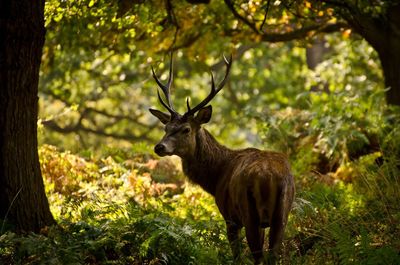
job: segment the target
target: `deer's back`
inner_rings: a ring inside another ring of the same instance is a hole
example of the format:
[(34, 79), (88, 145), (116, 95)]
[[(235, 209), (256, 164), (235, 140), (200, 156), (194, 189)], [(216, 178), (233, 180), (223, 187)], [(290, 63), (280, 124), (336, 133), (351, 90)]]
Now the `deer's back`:
[(281, 153), (268, 151), (262, 151), (252, 148), (247, 149), (236, 151), (229, 163), (223, 179), (217, 186), (216, 201), (222, 213), (226, 219), (230, 219), (236, 222), (244, 223), (250, 220), (259, 218), (260, 212), (266, 212), (269, 217), (272, 217), (279, 195), (284, 187), (294, 191), (293, 177), (291, 175), (289, 163), (285, 155)]

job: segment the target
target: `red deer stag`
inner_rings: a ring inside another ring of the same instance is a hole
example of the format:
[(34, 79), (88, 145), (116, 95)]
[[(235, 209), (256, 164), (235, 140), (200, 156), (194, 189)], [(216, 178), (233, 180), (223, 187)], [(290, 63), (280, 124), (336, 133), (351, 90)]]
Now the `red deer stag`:
[(283, 153), (263, 151), (253, 148), (238, 150), (232, 150), (218, 143), (212, 135), (205, 129), (200, 126), (210, 121), (212, 110), (211, 105), (206, 106), (223, 87), (227, 80), (232, 63), (232, 55), (228, 61), (224, 56), (226, 67), (226, 75), (219, 85), (215, 86), (213, 75), (211, 71), (211, 92), (202, 102), (193, 108), (191, 108), (187, 99), (187, 112), (182, 115), (174, 110), (170, 95), (170, 89), (173, 78), (173, 63), (171, 58), (168, 81), (166, 85), (162, 84), (152, 68), (153, 77), (165, 96), (165, 101), (160, 95), (159, 90), (157, 90), (160, 103), (170, 112), (166, 113), (150, 108), (151, 113), (159, 119), (165, 126), (165, 135), (153, 150), (160, 156), (177, 155), (181, 158), (184, 174), (193, 182), (199, 185), (206, 191), (215, 197), (216, 203), (226, 223), (228, 237), (235, 260), (240, 258), (240, 247), (239, 236), (240, 230), (244, 225), (248, 244), (257, 265), (263, 260), (264, 228), (270, 227), (269, 238), (269, 262), (276, 263), (282, 241), (285, 227), (291, 207), (295, 191), (293, 178), (288, 160)]

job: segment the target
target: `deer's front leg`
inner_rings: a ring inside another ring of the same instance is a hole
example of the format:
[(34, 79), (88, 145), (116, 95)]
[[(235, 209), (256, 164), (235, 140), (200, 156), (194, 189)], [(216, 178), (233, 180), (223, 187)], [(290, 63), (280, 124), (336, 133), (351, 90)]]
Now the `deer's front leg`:
[(240, 255), (240, 241), (239, 237), (241, 228), (241, 226), (231, 221), (226, 221), (227, 234), (228, 238), (231, 248), (233, 256), (235, 261), (239, 261)]

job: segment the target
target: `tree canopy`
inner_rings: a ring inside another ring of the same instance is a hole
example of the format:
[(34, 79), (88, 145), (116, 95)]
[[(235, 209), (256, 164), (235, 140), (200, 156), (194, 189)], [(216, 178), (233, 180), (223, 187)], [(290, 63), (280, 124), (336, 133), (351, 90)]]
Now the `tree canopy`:
[[(385, 71), (380, 72), (379, 60), (381, 56), (373, 44), (370, 48), (371, 40), (355, 26), (358, 15), (386, 23), (395, 30), (396, 25), (392, 10), (397, 4), (391, 0), (368, 5), (366, 1), (293, 1), (289, 3), (277, 1), (245, 1), (241, 2), (221, 1), (165, 1), (161, 6), (159, 2), (147, 1), (125, 1), (111, 2), (82, 0), (65, 2), (49, 1), (46, 6), (46, 25), (48, 32), (43, 58), (41, 92), (47, 106), (50, 101), (53, 108), (48, 108), (42, 117), (42, 124), (53, 131), (78, 135), (82, 144), (88, 141), (86, 135), (100, 135), (133, 142), (153, 139), (152, 130), (157, 125), (148, 119), (147, 107), (156, 103), (154, 83), (149, 73), (151, 65), (162, 70), (168, 67), (167, 56), (170, 51), (177, 52), (173, 93), (178, 106), (184, 107), (185, 97), (191, 96), (194, 102), (208, 91), (210, 78), (207, 72), (211, 69), (218, 73), (222, 65), (222, 54), (232, 53), (234, 57), (234, 70), (223, 99), (217, 99), (215, 103), (221, 107), (223, 115), (236, 120), (236, 115), (244, 110), (259, 111), (267, 106), (298, 106), (306, 104), (306, 98), (300, 96), (318, 84), (328, 84), (328, 93), (352, 87), (358, 90), (356, 94), (363, 95), (384, 89)], [(327, 64), (320, 64), (318, 69), (307, 69), (307, 49), (320, 39), (325, 47), (325, 59), (340, 63), (337, 68), (329, 68)], [(222, 100), (228, 100), (235, 108), (226, 106)], [(299, 96), (296, 103), (288, 101), (295, 95)], [(366, 73), (362, 68), (372, 66), (371, 70)], [(387, 100), (396, 99), (388, 92)], [(398, 91), (395, 87), (387, 91)]]

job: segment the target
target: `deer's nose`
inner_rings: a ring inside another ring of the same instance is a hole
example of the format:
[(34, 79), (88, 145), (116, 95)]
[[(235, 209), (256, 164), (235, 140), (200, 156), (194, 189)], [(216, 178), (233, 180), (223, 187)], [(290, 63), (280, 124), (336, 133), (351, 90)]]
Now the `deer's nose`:
[(163, 144), (160, 143), (156, 145), (154, 149), (155, 153), (157, 153), (159, 155), (163, 154), (164, 152), (165, 154), (166, 148), (167, 147)]

